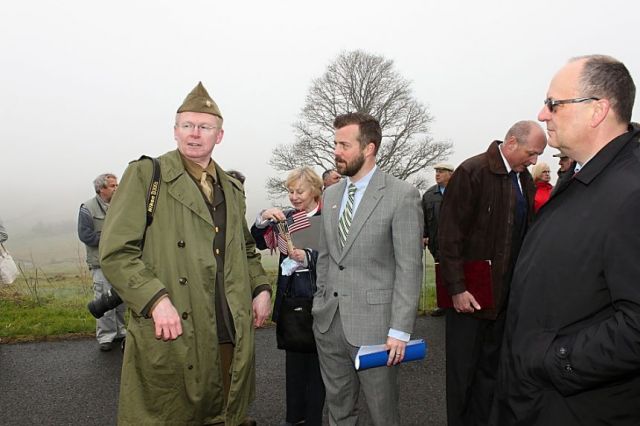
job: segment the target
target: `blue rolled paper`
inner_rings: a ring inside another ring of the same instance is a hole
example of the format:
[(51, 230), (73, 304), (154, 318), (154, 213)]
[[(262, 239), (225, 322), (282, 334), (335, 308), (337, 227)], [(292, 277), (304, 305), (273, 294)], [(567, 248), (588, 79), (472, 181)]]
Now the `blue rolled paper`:
[[(386, 366), (389, 353), (384, 344), (376, 345), (362, 346), (357, 353), (355, 360), (355, 368), (360, 371), (371, 368)], [(416, 339), (408, 342), (406, 346), (405, 353), (402, 363), (412, 361), (424, 359), (427, 353), (427, 345), (423, 339)]]

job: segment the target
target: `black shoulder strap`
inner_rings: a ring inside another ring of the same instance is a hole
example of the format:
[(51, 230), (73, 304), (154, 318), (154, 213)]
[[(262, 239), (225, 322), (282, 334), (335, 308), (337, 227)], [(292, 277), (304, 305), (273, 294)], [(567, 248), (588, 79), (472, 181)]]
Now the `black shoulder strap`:
[(160, 165), (157, 158), (142, 155), (139, 160), (146, 159), (152, 160), (153, 166), (153, 173), (151, 182), (147, 192), (146, 203), (146, 222), (145, 229), (141, 243), (141, 250), (144, 246), (147, 228), (152, 224), (155, 210), (157, 205), (157, 201), (159, 193), (160, 181)]

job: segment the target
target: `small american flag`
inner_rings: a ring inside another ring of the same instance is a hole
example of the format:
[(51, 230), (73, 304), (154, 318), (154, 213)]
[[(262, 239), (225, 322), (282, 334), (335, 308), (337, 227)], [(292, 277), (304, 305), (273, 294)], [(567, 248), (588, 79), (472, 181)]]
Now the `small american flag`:
[(277, 246), (276, 237), (273, 227), (269, 227), (265, 232), (264, 237), (263, 235), (265, 242), (266, 246), (271, 250), (271, 254), (273, 251)]
[(287, 236), (289, 239), (291, 233), (304, 229), (312, 225), (311, 224), (305, 211), (300, 211), (288, 217), (286, 221), (274, 224), (270, 230), (265, 236), (265, 241), (269, 247), (269, 241), (267, 241), (267, 234), (271, 238), (277, 236), (277, 246), (279, 251), (284, 255), (288, 255), (288, 247)]
[(310, 222), (305, 211), (299, 211), (289, 217), (287, 221), (288, 225), (289, 233), (292, 233), (305, 228), (312, 226)]

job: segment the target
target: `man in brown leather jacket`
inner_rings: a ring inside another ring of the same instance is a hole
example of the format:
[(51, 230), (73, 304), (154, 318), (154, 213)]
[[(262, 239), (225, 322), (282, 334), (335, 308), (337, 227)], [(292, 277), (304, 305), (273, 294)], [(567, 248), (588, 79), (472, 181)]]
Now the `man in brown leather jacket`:
[[(446, 315), (447, 407), (449, 425), (486, 425), (491, 407), (511, 274), (525, 232), (531, 217), (535, 188), (527, 167), (535, 162), (546, 146), (546, 137), (541, 127), (533, 121), (520, 121), (512, 126), (507, 133), (504, 142), (493, 141), (485, 153), (469, 158), (456, 169), (447, 187), (447, 195), (443, 200), (438, 234), (442, 277), (455, 309), (448, 309)], [(480, 306), (471, 292), (467, 291), (463, 270), (464, 262), (473, 260), (491, 260), (493, 307)]]

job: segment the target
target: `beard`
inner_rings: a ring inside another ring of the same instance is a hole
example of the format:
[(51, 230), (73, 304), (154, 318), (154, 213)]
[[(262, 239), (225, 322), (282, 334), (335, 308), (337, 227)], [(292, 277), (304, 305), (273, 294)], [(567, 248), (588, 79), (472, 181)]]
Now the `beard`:
[(365, 158), (363, 153), (361, 152), (359, 156), (355, 158), (352, 162), (349, 162), (341, 160), (337, 157), (335, 157), (336, 167), (337, 172), (341, 175), (345, 176), (352, 177), (359, 172), (365, 162)]

